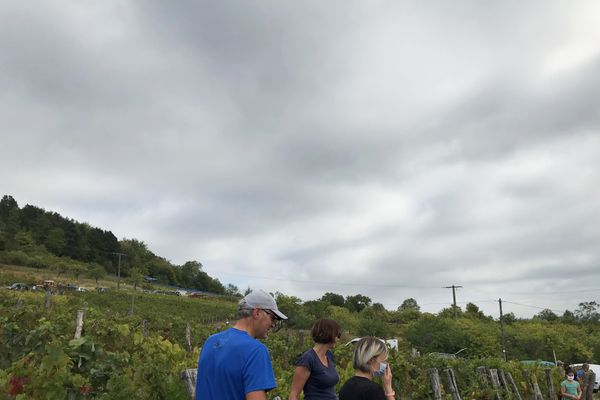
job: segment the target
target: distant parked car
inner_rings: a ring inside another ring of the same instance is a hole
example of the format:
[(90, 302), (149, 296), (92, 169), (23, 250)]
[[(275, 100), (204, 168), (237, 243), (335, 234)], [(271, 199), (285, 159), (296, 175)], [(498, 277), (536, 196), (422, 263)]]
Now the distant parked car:
[(538, 365), (542, 367), (555, 367), (556, 365), (555, 363), (551, 361), (537, 360), (522, 360), (521, 363), (527, 365)]
[(97, 287), (96, 290), (98, 293), (104, 293), (108, 291), (108, 288), (104, 287)]
[(83, 287), (77, 287), (76, 291), (79, 292), (87, 292), (87, 288)]
[[(388, 348), (398, 350), (398, 339), (391, 339), (383, 340), (385, 339), (380, 339), (381, 341), (385, 343)], [(362, 338), (354, 338), (345, 344), (345, 346), (347, 346), (351, 344), (355, 344)]]
[(78, 287), (77, 286), (72, 284), (68, 284), (64, 285), (65, 284), (59, 284), (58, 287), (59, 293), (72, 291), (76, 291)]
[(13, 290), (24, 291), (29, 290), (29, 286), (23, 283), (13, 283), (12, 285), (8, 287), (9, 290)]
[(441, 358), (457, 358), (459, 354), (468, 349), (469, 348), (463, 348), (458, 351), (454, 353), (437, 352), (429, 353), (429, 355), (432, 355)]

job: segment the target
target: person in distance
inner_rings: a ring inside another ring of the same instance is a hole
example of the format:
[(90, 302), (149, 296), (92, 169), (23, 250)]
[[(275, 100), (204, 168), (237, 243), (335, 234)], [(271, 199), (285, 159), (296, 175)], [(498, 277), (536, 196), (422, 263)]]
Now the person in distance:
[(198, 362), (196, 392), (196, 400), (266, 400), (266, 392), (276, 387), (274, 374), (268, 350), (264, 344), (256, 339), (266, 339), (269, 332), (275, 325), (276, 321), (287, 319), (285, 315), (279, 311), (274, 298), (269, 294), (261, 290), (256, 290), (244, 297), (238, 304), (238, 320), (233, 327), (209, 337), (203, 345)]
[(334, 320), (321, 318), (317, 320), (313, 325), (311, 332), (315, 345), (300, 356), (296, 363), (291, 389), (288, 400), (298, 400), (300, 392), (304, 391), (304, 400), (337, 400), (337, 396), (335, 390), (335, 386), (339, 380), (339, 376), (336, 370), (334, 362), (333, 354), (331, 350), (336, 344), (341, 336), (341, 329), (338, 323)]
[(579, 382), (574, 379), (575, 375), (572, 369), (567, 370), (566, 378), (568, 379), (563, 380), (560, 385), (560, 389), (562, 398), (562, 400), (576, 400), (581, 399), (582, 391)]
[[(381, 339), (374, 337), (363, 337), (356, 345), (353, 357), (353, 366), (355, 370), (355, 375), (347, 381), (342, 387), (339, 394), (339, 400), (388, 400), (395, 399), (395, 393), (392, 387), (392, 374), (390, 366), (387, 362), (388, 352), (387, 346)], [(374, 377), (382, 377), (383, 388), (378, 384), (372, 381)]]

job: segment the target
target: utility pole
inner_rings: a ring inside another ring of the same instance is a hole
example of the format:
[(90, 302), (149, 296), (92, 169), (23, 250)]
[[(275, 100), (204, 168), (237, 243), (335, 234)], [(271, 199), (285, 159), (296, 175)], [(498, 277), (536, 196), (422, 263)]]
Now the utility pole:
[(500, 297), (498, 301), (499, 302), (500, 320), (501, 337), (502, 345), (502, 350), (503, 356), (505, 363), (507, 360), (507, 356), (506, 352), (505, 339), (503, 323), (503, 318), (502, 301)]
[(120, 279), (121, 281), (120, 275), (121, 257), (121, 256), (125, 256), (127, 255), (123, 253), (113, 252), (108, 252), (111, 254), (118, 255), (118, 277), (117, 288), (120, 289)]
[(462, 288), (462, 286), (459, 286), (454, 285), (450, 286), (443, 287), (445, 288), (452, 288), (453, 298), (453, 302), (454, 318), (457, 319), (457, 307), (455, 290), (458, 288)]

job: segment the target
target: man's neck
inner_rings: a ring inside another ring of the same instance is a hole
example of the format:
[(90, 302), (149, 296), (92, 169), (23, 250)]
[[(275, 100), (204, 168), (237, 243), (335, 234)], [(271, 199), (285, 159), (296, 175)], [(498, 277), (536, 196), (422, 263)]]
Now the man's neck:
[(234, 328), (239, 329), (237, 330), (245, 331), (250, 336), (254, 338), (256, 338), (254, 334), (254, 330), (252, 325), (250, 321), (247, 319), (240, 319), (235, 323)]

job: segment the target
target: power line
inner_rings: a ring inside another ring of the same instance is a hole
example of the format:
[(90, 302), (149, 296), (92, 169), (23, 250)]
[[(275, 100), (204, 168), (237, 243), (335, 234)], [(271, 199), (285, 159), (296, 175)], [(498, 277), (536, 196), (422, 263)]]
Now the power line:
[(286, 278), (276, 277), (269, 277), (253, 275), (242, 275), (234, 273), (218, 271), (210, 273), (214, 275), (220, 274), (231, 275), (238, 277), (260, 279), (264, 280), (281, 281), (285, 281), (303, 283), (308, 283), (312, 285), (316, 284), (320, 284), (350, 286), (384, 287), (408, 289), (434, 289), (438, 286), (412, 286), (396, 284), (382, 284), (366, 283), (362, 282), (358, 283), (344, 282), (339, 282), (311, 280), (303, 280)]
[[(576, 293), (593, 292), (600, 292), (600, 288), (595, 288), (597, 289), (588, 288), (590, 289), (569, 290), (561, 291), (543, 292), (539, 292), (535, 294), (539, 294), (541, 295), (545, 294), (547, 295), (562, 294)], [(525, 292), (512, 292), (508, 291), (503, 293), (522, 295), (531, 295), (531, 293)]]
[(504, 300), (505, 303), (513, 304), (525, 307), (533, 308), (542, 310), (546, 310), (546, 309), (550, 310), (554, 312), (564, 312), (564, 310), (557, 310), (546, 307), (535, 306), (533, 305), (529, 305), (521, 303)]

